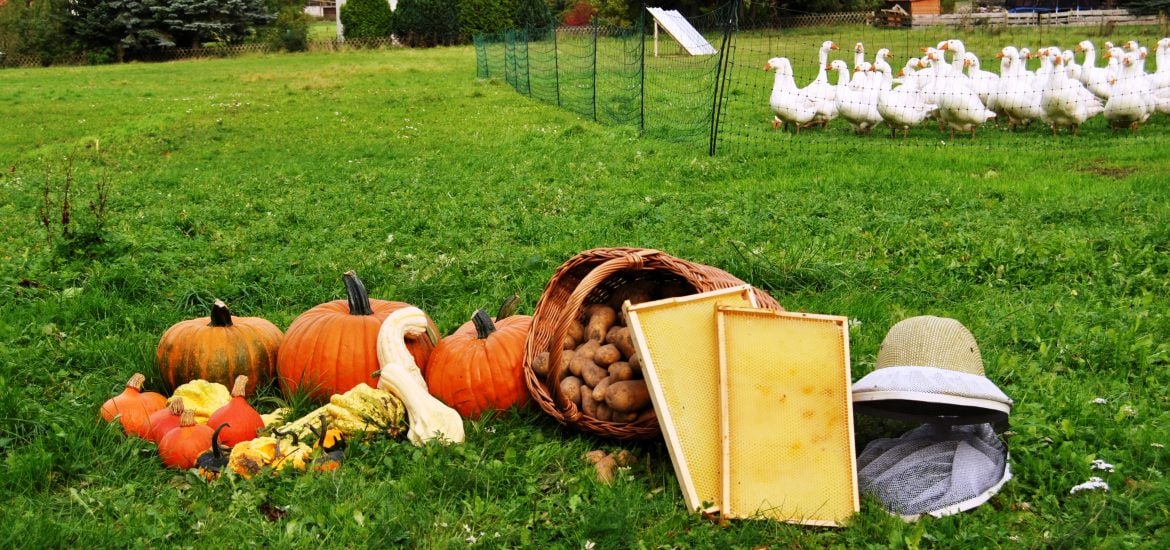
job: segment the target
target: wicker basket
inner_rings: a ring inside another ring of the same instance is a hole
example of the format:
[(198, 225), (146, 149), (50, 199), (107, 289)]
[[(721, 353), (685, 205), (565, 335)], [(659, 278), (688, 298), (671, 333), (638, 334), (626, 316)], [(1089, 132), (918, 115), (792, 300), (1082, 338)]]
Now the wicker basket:
[[(551, 342), (562, 342), (570, 323), (579, 316), (585, 305), (605, 302), (616, 289), (633, 282), (649, 279), (659, 283), (681, 284), (697, 293), (746, 284), (722, 270), (676, 258), (656, 250), (633, 248), (599, 248), (582, 252), (559, 267), (550, 280), (536, 306), (530, 331), (527, 338), (524, 357), (524, 373), (529, 392), (540, 408), (563, 424), (591, 434), (622, 440), (649, 439), (659, 437), (661, 432), (656, 419), (627, 423), (604, 421), (587, 416), (571, 402), (561, 397), (558, 382), (561, 347)], [(540, 377), (531, 367), (536, 357), (544, 351), (549, 352), (549, 372), (547, 377)], [(766, 292), (754, 288), (758, 304), (765, 308), (783, 310), (781, 306)]]

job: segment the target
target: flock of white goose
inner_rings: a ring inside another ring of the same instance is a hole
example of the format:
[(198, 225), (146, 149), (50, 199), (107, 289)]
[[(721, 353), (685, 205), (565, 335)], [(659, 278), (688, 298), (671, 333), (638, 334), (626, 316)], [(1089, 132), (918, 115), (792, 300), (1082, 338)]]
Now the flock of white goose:
[[(981, 69), (979, 58), (958, 39), (945, 40), (932, 48), (924, 48), (922, 57), (910, 58), (895, 76), (888, 48), (879, 49), (872, 62), (866, 60), (863, 43), (856, 43), (852, 68), (840, 58), (829, 63), (829, 52), (839, 48), (833, 41), (825, 41), (819, 51), (819, 75), (805, 87), (796, 86), (791, 61), (783, 56), (770, 59), (763, 69), (776, 71), (770, 100), (774, 128), (793, 126), (797, 134), (803, 127), (824, 126), (837, 117), (846, 120), (856, 133), (869, 133), (881, 122), (890, 128), (892, 138), (901, 129), (904, 138), (912, 128), (930, 119), (937, 120), (941, 131), (970, 132), (973, 139), (977, 128), (990, 120), (1003, 121), (1012, 129), (1038, 121), (1050, 126), (1055, 136), (1059, 128), (1069, 128), (1075, 136), (1081, 124), (1093, 117), (1103, 115), (1111, 128), (1135, 130), (1157, 112), (1170, 114), (1170, 37), (1157, 41), (1155, 72), (1145, 72), (1147, 48), (1131, 40), (1120, 46), (1105, 42), (1106, 66), (1098, 66), (1093, 41), (1080, 41), (1075, 52), (1051, 45), (1030, 53), (1027, 48), (1005, 47), (996, 54), (1000, 67), (999, 74)], [(1042, 66), (1036, 71), (1027, 70), (1027, 60), (1038, 57)], [(837, 72), (837, 83), (830, 83), (829, 72)], [(1078, 64), (1077, 52), (1084, 53)]]

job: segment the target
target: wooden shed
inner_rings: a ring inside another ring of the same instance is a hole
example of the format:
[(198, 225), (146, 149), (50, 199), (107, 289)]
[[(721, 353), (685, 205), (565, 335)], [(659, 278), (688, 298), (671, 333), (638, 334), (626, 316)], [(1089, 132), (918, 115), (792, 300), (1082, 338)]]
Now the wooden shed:
[(912, 17), (918, 15), (941, 15), (941, 9), (940, 0), (886, 0), (886, 9), (892, 9), (895, 5), (898, 6)]

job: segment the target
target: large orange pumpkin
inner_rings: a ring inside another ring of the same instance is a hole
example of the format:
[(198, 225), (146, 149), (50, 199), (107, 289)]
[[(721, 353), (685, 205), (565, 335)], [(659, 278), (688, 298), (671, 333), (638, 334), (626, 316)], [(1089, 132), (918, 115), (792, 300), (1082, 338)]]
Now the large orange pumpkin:
[(466, 418), (477, 418), (485, 411), (506, 409), (514, 405), (524, 405), (529, 399), (523, 376), (523, 358), (526, 338), (533, 322), (530, 316), (500, 314), (494, 322), (483, 310), (477, 310), (471, 320), (439, 343), (431, 357), (426, 376), (429, 392)]
[[(303, 390), (315, 400), (326, 400), (330, 395), (343, 393), (362, 383), (374, 383), (379, 367), (376, 348), (376, 339), (382, 323), (389, 314), (410, 304), (402, 302), (370, 299), (364, 286), (353, 271), (343, 274), (347, 295), (347, 300), (336, 300), (315, 306), (297, 317), (287, 330), (277, 360), (279, 379), (287, 396)], [(438, 330), (428, 316), (430, 335), (406, 340), (406, 345), (419, 368), (425, 373)]]
[(272, 323), (259, 317), (233, 317), (225, 304), (218, 299), (213, 305), (209, 316), (180, 322), (169, 328), (162, 337), (156, 351), (156, 359), (164, 384), (171, 390), (190, 381), (200, 379), (230, 387), (238, 375), (248, 376), (247, 393), (253, 393), (256, 385), (270, 379), (275, 370), (278, 352), (283, 336), (280, 330)]

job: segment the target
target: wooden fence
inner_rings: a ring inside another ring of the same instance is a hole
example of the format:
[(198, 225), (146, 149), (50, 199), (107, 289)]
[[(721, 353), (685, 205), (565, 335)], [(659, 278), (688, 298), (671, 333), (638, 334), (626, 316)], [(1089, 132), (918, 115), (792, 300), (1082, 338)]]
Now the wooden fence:
[[(168, 48), (143, 52), (135, 57), (134, 61), (158, 62), (191, 59), (225, 58), (249, 54), (264, 54), (281, 52), (281, 48), (265, 43), (216, 46), (199, 48)], [(373, 39), (353, 39), (341, 41), (335, 39), (311, 41), (307, 43), (306, 50), (311, 52), (328, 51), (338, 51), (348, 49), (372, 49), (398, 47), (398, 42), (391, 38), (375, 38)], [(33, 67), (53, 65), (83, 65), (90, 62), (83, 54), (77, 54), (64, 59), (58, 59), (47, 63), (40, 55), (0, 54), (0, 67)]]
[(1043, 26), (1096, 26), (1112, 24), (1126, 24), (1137, 25), (1158, 24), (1158, 16), (1134, 16), (1125, 10), (1115, 9), (1113, 10), (1080, 10), (1055, 13), (1010, 13), (1006, 11), (977, 13), (971, 12), (936, 15), (916, 15), (912, 17), (913, 27), (937, 26), (941, 25), (966, 28), (973, 27), (1020, 27)]

